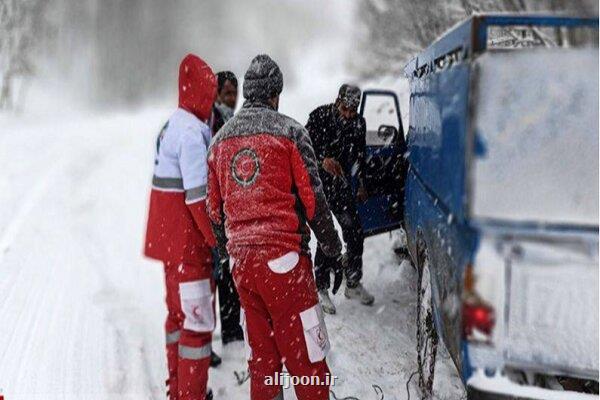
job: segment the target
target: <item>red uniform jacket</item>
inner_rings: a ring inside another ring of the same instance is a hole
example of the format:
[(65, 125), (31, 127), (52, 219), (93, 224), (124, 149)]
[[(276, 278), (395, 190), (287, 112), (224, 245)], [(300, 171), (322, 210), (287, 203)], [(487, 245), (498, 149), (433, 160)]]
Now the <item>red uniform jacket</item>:
[(250, 248), (271, 247), (281, 248), (281, 254), (291, 251), (308, 253), (310, 236), (309, 224), (323, 249), (329, 255), (334, 256), (340, 253), (341, 243), (334, 227), (318, 173), (314, 152), (307, 133), (302, 125), (272, 109), (267, 104), (246, 102), (241, 110), (221, 128), (213, 139), (209, 152), (209, 175), (207, 209), (220, 247), (227, 241), (227, 250), (233, 257)]

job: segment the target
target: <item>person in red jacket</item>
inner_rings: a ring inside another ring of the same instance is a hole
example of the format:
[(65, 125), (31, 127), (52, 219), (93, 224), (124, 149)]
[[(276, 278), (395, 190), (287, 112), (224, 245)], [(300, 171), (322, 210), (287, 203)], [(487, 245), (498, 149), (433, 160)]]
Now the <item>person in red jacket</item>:
[[(317, 294), (309, 248), (310, 232), (307, 223), (313, 230), (324, 252), (339, 259), (341, 243), (331, 217), (318, 173), (317, 164), (308, 134), (301, 124), (277, 112), (283, 81), (282, 73), (276, 63), (265, 54), (254, 58), (244, 78), (243, 95), (246, 100), (241, 110), (224, 125), (213, 139), (209, 151), (209, 176), (207, 208), (220, 251), (229, 253), (234, 281), (242, 307), (242, 326), (245, 331), (251, 380), (251, 400), (270, 400), (282, 398), (282, 388), (275, 383), (284, 363), (290, 375), (304, 379), (305, 385), (296, 385), (295, 390), (299, 400), (329, 399), (329, 370), (325, 359), (330, 347), (328, 336)], [(336, 283), (339, 288), (342, 271), (338, 269)]]
[(215, 246), (215, 241), (206, 211), (207, 167), (207, 150), (212, 136), (208, 123), (216, 93), (216, 79), (210, 67), (199, 57), (189, 54), (181, 62), (179, 72), (179, 106), (162, 129), (156, 143), (156, 153), (145, 245), (145, 255), (163, 262), (164, 266), (168, 315), (165, 324), (168, 368), (169, 399), (174, 400), (203, 400), (212, 396), (207, 394), (208, 371), (211, 353), (212, 332), (215, 324), (213, 303), (214, 283), (212, 277), (212, 261), (211, 248)]

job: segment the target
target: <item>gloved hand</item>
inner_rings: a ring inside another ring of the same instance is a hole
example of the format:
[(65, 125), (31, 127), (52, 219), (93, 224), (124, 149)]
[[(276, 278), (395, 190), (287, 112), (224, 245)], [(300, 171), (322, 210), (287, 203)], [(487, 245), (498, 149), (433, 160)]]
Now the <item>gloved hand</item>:
[(360, 186), (357, 191), (357, 195), (356, 196), (358, 201), (362, 203), (366, 202), (366, 201), (368, 198), (368, 192), (367, 192), (365, 187), (364, 186)]
[(327, 157), (323, 159), (322, 164), (323, 169), (330, 174), (334, 176), (343, 176), (343, 169), (341, 165), (338, 161), (333, 158), (329, 157)]
[(332, 292), (335, 296), (341, 285), (343, 280), (344, 272), (346, 266), (345, 257), (341, 255), (336, 257), (332, 267), (334, 275), (334, 280), (333, 285)]

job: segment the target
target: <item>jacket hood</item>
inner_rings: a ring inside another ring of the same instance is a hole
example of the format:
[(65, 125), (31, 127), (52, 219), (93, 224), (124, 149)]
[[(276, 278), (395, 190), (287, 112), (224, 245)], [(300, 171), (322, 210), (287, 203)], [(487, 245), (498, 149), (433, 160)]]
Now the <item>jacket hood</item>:
[(210, 117), (217, 90), (217, 80), (212, 70), (209, 65), (196, 55), (188, 54), (181, 62), (179, 70), (179, 107), (193, 114), (203, 121), (207, 121)]

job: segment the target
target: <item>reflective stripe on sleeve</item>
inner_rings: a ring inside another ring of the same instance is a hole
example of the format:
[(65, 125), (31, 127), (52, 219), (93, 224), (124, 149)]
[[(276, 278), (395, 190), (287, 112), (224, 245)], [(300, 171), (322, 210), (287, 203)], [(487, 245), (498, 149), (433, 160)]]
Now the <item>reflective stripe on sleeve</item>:
[(173, 178), (161, 177), (153, 176), (152, 183), (153, 187), (159, 189), (184, 190), (183, 183), (183, 178)]
[(212, 348), (210, 343), (198, 348), (182, 345), (180, 343), (178, 353), (181, 358), (193, 360), (199, 360), (205, 358), (210, 357)]
[(186, 204), (190, 204), (203, 199), (206, 198), (207, 192), (207, 187), (206, 185), (202, 185), (197, 187), (186, 190), (186, 194), (185, 199)]
[(176, 330), (176, 331), (166, 333), (166, 343), (167, 345), (175, 343), (179, 341), (180, 335), (180, 330)]

